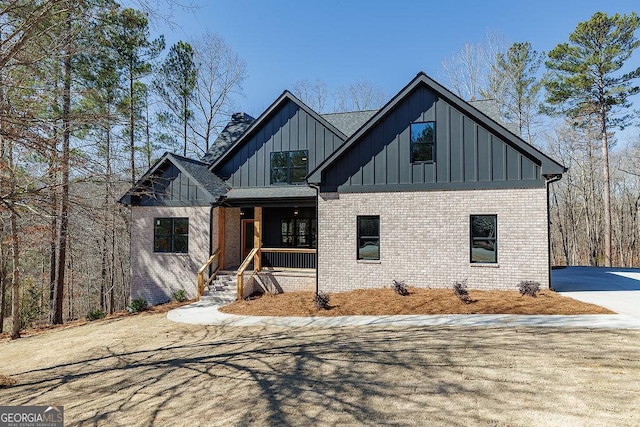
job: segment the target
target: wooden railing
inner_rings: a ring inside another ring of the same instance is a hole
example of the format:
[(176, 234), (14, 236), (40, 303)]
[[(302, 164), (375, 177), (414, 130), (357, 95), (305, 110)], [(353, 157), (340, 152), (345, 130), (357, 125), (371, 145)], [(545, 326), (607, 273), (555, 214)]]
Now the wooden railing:
[(203, 295), (205, 286), (209, 285), (215, 278), (219, 270), (219, 266), (215, 269), (213, 273), (205, 280), (205, 273), (213, 263), (219, 256), (222, 250), (218, 249), (207, 261), (198, 271), (197, 279), (198, 287), (198, 299)]
[(243, 297), (244, 277), (244, 273), (250, 264), (254, 261), (254, 270), (252, 276), (259, 270), (259, 264), (260, 248), (253, 248), (247, 256), (236, 272), (237, 280), (237, 299), (241, 300)]
[(261, 248), (262, 260), (263, 267), (316, 269), (316, 249), (302, 248)]
[(244, 275), (252, 261), (254, 266), (251, 276), (245, 281), (248, 283), (253, 279), (256, 274), (262, 270), (262, 266), (271, 267), (292, 268), (281, 263), (282, 258), (278, 261), (273, 259), (269, 259), (269, 254), (281, 255), (281, 257), (288, 257), (289, 261), (294, 260), (294, 257), (304, 257), (308, 259), (298, 260), (297, 267), (293, 268), (315, 268), (316, 261), (315, 260), (316, 249), (300, 248), (253, 248), (236, 271), (237, 281), (237, 299), (239, 300), (243, 298), (245, 280)]

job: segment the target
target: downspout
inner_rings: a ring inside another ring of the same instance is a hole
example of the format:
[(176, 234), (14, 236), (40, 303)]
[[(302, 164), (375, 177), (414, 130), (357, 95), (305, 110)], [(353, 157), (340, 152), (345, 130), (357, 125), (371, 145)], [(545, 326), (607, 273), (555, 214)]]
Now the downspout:
[(319, 228), (319, 194), (320, 190), (319, 186), (311, 183), (306, 182), (308, 186), (316, 190), (316, 203), (315, 207), (316, 219), (316, 262), (315, 285), (315, 295), (318, 296), (319, 292), (319, 241), (320, 237)]
[[(545, 183), (546, 187), (547, 223), (547, 231), (548, 253), (548, 277), (549, 289), (554, 290), (552, 286), (552, 282), (551, 247), (551, 231), (550, 227), (551, 223), (550, 209), (549, 196), (549, 185), (560, 180), (562, 178), (562, 174), (556, 174), (546, 179)], [(566, 172), (566, 167), (564, 172)]]

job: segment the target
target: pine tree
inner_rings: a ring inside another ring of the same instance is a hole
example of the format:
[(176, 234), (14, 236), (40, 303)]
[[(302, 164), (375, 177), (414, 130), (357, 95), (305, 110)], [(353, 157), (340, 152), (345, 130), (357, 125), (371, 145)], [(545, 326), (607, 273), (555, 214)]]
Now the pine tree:
[(604, 238), (605, 242), (604, 254), (605, 266), (612, 266), (612, 242), (611, 191), (609, 165), (609, 132), (616, 127), (623, 127), (628, 124), (631, 118), (629, 97), (640, 92), (640, 87), (633, 86), (634, 81), (640, 76), (640, 66), (625, 73), (621, 71), (635, 50), (640, 46), (640, 42), (635, 36), (635, 32), (640, 26), (640, 19), (633, 11), (629, 16), (616, 14), (610, 17), (601, 12), (596, 12), (589, 21), (580, 23), (569, 37), (569, 43), (558, 44), (549, 54), (549, 59), (546, 63), (549, 72), (545, 80), (547, 111), (557, 114), (565, 114), (579, 122), (587, 118), (595, 121), (598, 125), (602, 146), (605, 222)]
[(187, 156), (188, 138), (188, 125), (193, 113), (191, 107), (197, 80), (197, 70), (194, 58), (194, 50), (190, 44), (182, 41), (180, 41), (171, 47), (165, 60), (162, 64), (154, 81), (154, 87), (167, 107), (180, 124), (183, 142), (183, 155)]

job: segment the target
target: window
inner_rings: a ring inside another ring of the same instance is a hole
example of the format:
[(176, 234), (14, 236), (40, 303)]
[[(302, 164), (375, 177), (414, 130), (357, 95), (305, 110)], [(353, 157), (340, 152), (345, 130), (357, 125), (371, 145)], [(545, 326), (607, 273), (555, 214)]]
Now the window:
[(470, 243), (471, 253), (471, 263), (497, 263), (497, 215), (471, 215), (470, 219), (471, 225), (471, 239)]
[(154, 252), (169, 253), (188, 253), (188, 244), (189, 222), (189, 218), (154, 218)]
[(304, 218), (297, 218), (293, 219), (281, 219), (281, 242), (282, 246), (303, 247), (314, 247), (315, 242), (312, 240), (315, 233), (315, 220)]
[(358, 244), (357, 259), (360, 260), (380, 260), (380, 231), (380, 216), (357, 216), (357, 240)]
[(430, 122), (412, 123), (410, 127), (411, 139), (411, 162), (434, 161), (435, 133), (435, 122)]
[(271, 184), (300, 184), (305, 182), (305, 178), (308, 173), (308, 151), (304, 150), (299, 151), (279, 152), (271, 152), (270, 163), (271, 176), (270, 180)]

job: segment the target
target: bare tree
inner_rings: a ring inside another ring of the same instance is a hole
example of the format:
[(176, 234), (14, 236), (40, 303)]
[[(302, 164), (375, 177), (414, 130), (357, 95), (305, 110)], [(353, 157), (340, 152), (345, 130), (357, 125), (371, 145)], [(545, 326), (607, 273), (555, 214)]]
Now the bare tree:
[(247, 77), (246, 63), (232, 50), (222, 37), (208, 32), (190, 42), (194, 49), (194, 57), (197, 70), (197, 80), (193, 103), (194, 117), (189, 123), (190, 128), (202, 145), (196, 143), (199, 152), (203, 154), (209, 150), (212, 140), (226, 123), (229, 116), (233, 113), (234, 97), (242, 94), (242, 85)]
[(466, 100), (476, 100), (482, 97), (481, 91), (486, 90), (499, 93), (502, 88), (491, 88), (489, 78), (490, 71), (498, 54), (505, 51), (505, 40), (503, 35), (497, 32), (487, 32), (484, 41), (476, 43), (465, 43), (461, 49), (443, 60), (441, 64), (443, 81), (455, 94)]
[(305, 79), (303, 80), (299, 80), (294, 83), (292, 87), (292, 93), (307, 105), (317, 112), (321, 113), (325, 112), (328, 96), (327, 83), (320, 79), (313, 81)]
[(366, 80), (360, 80), (347, 86), (339, 87), (335, 96), (336, 100), (335, 111), (356, 111), (376, 109), (381, 107), (387, 99), (384, 89)]

